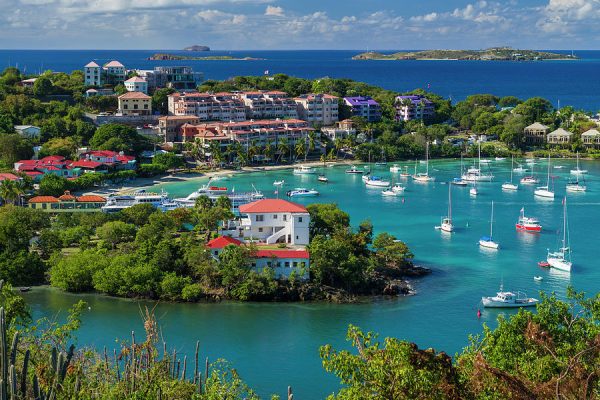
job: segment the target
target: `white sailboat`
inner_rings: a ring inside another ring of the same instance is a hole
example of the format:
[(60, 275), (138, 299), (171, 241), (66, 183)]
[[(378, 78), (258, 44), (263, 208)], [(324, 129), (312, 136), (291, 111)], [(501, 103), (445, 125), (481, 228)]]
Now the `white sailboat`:
[(493, 216), (494, 204), (492, 200), (491, 206), (491, 210), (490, 231), (490, 235), (481, 237), (479, 241), (479, 245), (482, 247), (494, 249), (498, 249), (499, 248), (499, 244), (493, 240)]
[(417, 167), (415, 164), (415, 173), (412, 178), (416, 181), (421, 182), (430, 182), (435, 180), (435, 178), (430, 176), (429, 175), (428, 151), (429, 147), (429, 144), (427, 141), (426, 146), (426, 158), (425, 162), (426, 166), (426, 172), (424, 173), (417, 173)]
[(547, 256), (547, 261), (551, 268), (555, 268), (562, 271), (570, 272), (572, 268), (572, 263), (570, 255), (571, 254), (570, 243), (568, 232), (567, 215), (567, 201), (566, 196), (563, 201), (563, 237), (561, 243), (561, 245), (557, 251), (553, 252), (548, 251)]
[(581, 175), (577, 174), (575, 182), (569, 181), (566, 186), (566, 191), (569, 192), (584, 192), (587, 190), (587, 186), (585, 184), (585, 180), (582, 185), (582, 183), (580, 183), (579, 176)]
[(479, 142), (478, 153), (478, 168), (471, 170), (467, 171), (467, 173), (462, 175), (462, 179), (466, 181), (478, 181), (491, 182), (494, 177), (491, 173), (481, 173), (481, 165), (482, 161), (481, 158), (481, 142)]
[(442, 218), (440, 226), (435, 228), (448, 233), (453, 232), (452, 210), (451, 193), (451, 185), (448, 185), (449, 190), (448, 209), (448, 214), (447, 216)]
[(460, 177), (458, 177), (454, 178), (451, 182), (451, 184), (459, 186), (467, 186), (468, 184), (468, 182), (463, 179), (462, 180), (463, 173), (464, 175), (463, 160), (463, 156), (461, 152), (461, 162)]
[(579, 162), (579, 152), (577, 152), (577, 165), (576, 169), (570, 171), (570, 173), (576, 175), (580, 175), (587, 174), (588, 171), (583, 169), (580, 169)]
[(514, 184), (513, 181), (513, 174), (514, 168), (513, 170), (514, 164), (514, 156), (512, 156), (511, 159), (511, 165), (510, 182), (506, 182), (502, 184), (502, 189), (505, 190), (518, 190), (518, 185)]
[(524, 176), (520, 181), (521, 184), (537, 184), (539, 183), (539, 179), (536, 178), (534, 170), (535, 170), (535, 164), (532, 164), (531, 167), (531, 175), (527, 176)]
[(551, 169), (550, 160), (550, 154), (548, 154), (548, 159), (547, 180), (547, 185), (538, 187), (536, 189), (534, 192), (534, 195), (540, 197), (551, 199), (554, 199), (554, 191), (550, 189), (550, 167)]

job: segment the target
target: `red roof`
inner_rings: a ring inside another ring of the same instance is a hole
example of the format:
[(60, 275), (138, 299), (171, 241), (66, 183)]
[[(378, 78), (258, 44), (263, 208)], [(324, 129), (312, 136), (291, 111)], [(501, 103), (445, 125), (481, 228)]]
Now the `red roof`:
[(78, 203), (79, 202), (106, 202), (106, 199), (103, 197), (95, 195), (84, 195), (77, 198)]
[(25, 174), (29, 176), (36, 176), (43, 175), (43, 173), (38, 171), (25, 171)]
[(11, 173), (0, 173), (0, 181), (6, 180), (13, 181), (17, 181), (21, 179), (21, 178)]
[(303, 206), (299, 204), (290, 202), (282, 199), (263, 199), (247, 204), (241, 205), (239, 208), (240, 213), (279, 213), (283, 212), (296, 213), (308, 213), (307, 209)]
[(306, 250), (258, 250), (255, 255), (256, 258), (281, 258), (279, 259), (288, 258), (300, 258), (309, 259), (309, 252)]
[(32, 203), (56, 203), (59, 201), (56, 197), (52, 196), (37, 196), (32, 198), (27, 202)]
[(242, 244), (242, 242), (229, 236), (220, 236), (220, 237), (210, 240), (206, 246), (212, 249), (220, 249), (225, 247), (228, 245), (234, 245), (238, 246)]
[(103, 165), (102, 163), (89, 160), (80, 160), (72, 163), (71, 166), (72, 167), (90, 168), (94, 169), (99, 167)]
[(38, 161), (47, 162), (57, 161), (61, 161), (65, 160), (65, 157), (56, 155), (52, 156), (47, 156), (43, 158), (40, 160)]

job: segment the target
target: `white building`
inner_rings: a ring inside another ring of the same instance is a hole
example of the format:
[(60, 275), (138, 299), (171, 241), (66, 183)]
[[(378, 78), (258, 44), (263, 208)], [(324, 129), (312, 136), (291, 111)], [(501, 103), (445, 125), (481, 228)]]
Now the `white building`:
[(307, 94), (294, 98), (294, 100), (298, 107), (298, 112), (299, 118), (315, 125), (320, 125), (324, 126), (331, 125), (338, 121), (339, 104), (338, 103), (339, 99), (335, 96), (327, 94)]
[(124, 83), (125, 88), (130, 92), (141, 92), (145, 94), (148, 94), (148, 84), (145, 78), (137, 76), (131, 78), (126, 80)]
[(321, 128), (321, 132), (327, 136), (334, 141), (337, 139), (344, 139), (350, 136), (356, 135), (357, 132), (351, 119), (347, 119), (336, 123), (336, 125), (332, 127), (325, 127)]
[(262, 242), (267, 244), (284, 243), (295, 245), (309, 245), (309, 230), (310, 216), (307, 210), (304, 206), (281, 199), (263, 199), (239, 207), (240, 214), (246, 217), (241, 218), (240, 231), (240, 235), (246, 240), (252, 240)]
[(84, 82), (86, 86), (102, 86), (102, 68), (96, 62), (92, 61), (84, 66)]
[(42, 129), (36, 126), (28, 125), (15, 125), (14, 128), (17, 133), (26, 138), (30, 139), (39, 137)]

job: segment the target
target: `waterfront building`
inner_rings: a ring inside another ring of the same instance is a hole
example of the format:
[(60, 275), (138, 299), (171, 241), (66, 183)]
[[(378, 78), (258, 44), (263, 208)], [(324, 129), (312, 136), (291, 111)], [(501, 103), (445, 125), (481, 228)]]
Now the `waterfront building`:
[(274, 119), (279, 118), (283, 119), (287, 118), (298, 119), (298, 112), (296, 102), (288, 96), (285, 92), (277, 91), (250, 91), (248, 92), (241, 92), (235, 94), (245, 105), (247, 111), (246, 115), (247, 119)]
[(326, 126), (331, 125), (338, 121), (339, 106), (338, 105), (339, 98), (335, 96), (327, 94), (306, 94), (298, 97), (294, 98), (298, 108), (298, 114), (299, 118), (308, 122), (314, 125)]
[(77, 178), (82, 172), (81, 168), (71, 167), (72, 161), (62, 156), (48, 156), (38, 160), (23, 160), (17, 161), (14, 165), (14, 171), (21, 172), (32, 178), (35, 182), (39, 182), (44, 175), (51, 174), (68, 178)]
[(148, 94), (148, 84), (145, 78), (137, 76), (127, 79), (124, 83), (125, 88), (130, 92), (141, 92), (145, 94)]
[(232, 93), (217, 93), (213, 94), (193, 92), (185, 92), (183, 93), (175, 93), (168, 96), (168, 111), (169, 115), (182, 116), (194, 116), (198, 117), (200, 121), (246, 121), (246, 108), (243, 101), (238, 98)]
[[(309, 278), (310, 256), (308, 251), (304, 248), (298, 249), (267, 249), (262, 246), (258, 245), (256, 252), (251, 255), (250, 263), (253, 270), (260, 272), (266, 268), (272, 268), (276, 279), (286, 279), (294, 272), (301, 279), (306, 280)], [(208, 242), (207, 247), (214, 258), (218, 259), (224, 248), (228, 246), (244, 246), (243, 242), (232, 237), (228, 236), (221, 236)]]
[(86, 86), (101, 86), (103, 82), (102, 81), (102, 68), (96, 62), (92, 61), (84, 66), (84, 82)]
[(195, 90), (204, 81), (204, 74), (201, 72), (194, 72), (192, 68), (188, 66), (158, 66), (151, 70), (136, 70), (138, 76), (145, 78), (148, 85), (148, 90), (153, 91), (158, 88), (162, 88), (166, 87), (184, 91)]
[(151, 97), (143, 93), (139, 92), (128, 92), (118, 97), (118, 113), (122, 115), (151, 115), (152, 113)]
[(163, 116), (158, 119), (158, 131), (160, 136), (163, 136), (166, 143), (178, 143), (183, 142), (181, 127), (186, 124), (196, 125), (200, 123), (200, 119), (196, 116), (180, 115), (171, 115), (167, 116)]
[(433, 117), (435, 112), (433, 103), (423, 95), (404, 95), (396, 97), (394, 105), (396, 110), (395, 121), (400, 121), (421, 120)]
[(305, 246), (309, 244), (309, 230), (310, 216), (307, 209), (304, 206), (281, 199), (264, 199), (239, 206), (239, 211), (242, 216), (239, 228), (241, 237), (246, 241), (250, 240), (268, 244), (284, 243), (292, 245), (296, 245)]
[(546, 140), (546, 136), (548, 135), (550, 128), (538, 122), (536, 122), (524, 128), (524, 138), (525, 144), (530, 145), (540, 145), (544, 144)]
[(562, 128), (558, 128), (552, 132), (547, 135), (547, 142), (550, 144), (557, 144), (561, 145), (570, 143), (573, 135), (573, 133), (566, 130)]
[(344, 97), (344, 103), (351, 108), (353, 116), (364, 118), (368, 122), (376, 122), (381, 120), (381, 108), (380, 104), (369, 96), (357, 96), (353, 97)]
[(14, 128), (17, 133), (26, 138), (31, 139), (39, 137), (41, 133), (41, 128), (31, 125), (15, 125)]
[(600, 149), (600, 132), (596, 129), (589, 129), (588, 131), (584, 132), (581, 136), (583, 144), (586, 148), (591, 149)]
[(337, 122), (335, 126), (331, 127), (325, 127), (321, 128), (321, 132), (328, 137), (333, 141), (337, 139), (344, 139), (350, 136), (356, 135), (357, 132), (354, 126), (354, 122), (350, 119), (345, 119), (345, 120)]
[(65, 193), (59, 197), (49, 196), (36, 196), (32, 198), (27, 202), (27, 206), (30, 208), (52, 213), (77, 212), (100, 212), (102, 207), (106, 202), (106, 198), (95, 195), (74, 196), (69, 191), (65, 191)]

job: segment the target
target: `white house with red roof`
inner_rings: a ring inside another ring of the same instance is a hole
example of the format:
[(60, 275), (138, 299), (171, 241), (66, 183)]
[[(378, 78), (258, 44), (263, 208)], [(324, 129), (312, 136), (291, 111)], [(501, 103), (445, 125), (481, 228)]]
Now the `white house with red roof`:
[(257, 241), (267, 244), (284, 243), (303, 246), (309, 244), (309, 230), (310, 216), (306, 208), (299, 204), (280, 199), (264, 199), (239, 206), (239, 212), (243, 216), (240, 222), (239, 230), (240, 236), (247, 240)]
[[(253, 269), (258, 272), (262, 271), (265, 268), (273, 268), (276, 279), (288, 279), (293, 272), (301, 279), (309, 279), (310, 257), (309, 253), (305, 248), (297, 249), (265, 249), (258, 245), (258, 250), (253, 254), (250, 262)], [(236, 246), (241, 246), (245, 244), (241, 241), (229, 236), (221, 236), (208, 242), (207, 247), (210, 251), (212, 256), (218, 259), (224, 248), (231, 245)]]
[(148, 83), (146, 79), (142, 77), (136, 76), (126, 80), (124, 83), (125, 88), (130, 92), (141, 92), (145, 94), (148, 94)]
[(125, 155), (124, 152), (117, 152), (106, 150), (93, 150), (91, 151), (85, 152), (80, 155), (80, 161), (85, 160), (105, 165), (110, 168), (114, 168), (118, 170), (132, 170), (136, 168), (136, 160), (135, 156)]
[(101, 67), (97, 62), (92, 61), (85, 65), (83, 69), (84, 73), (84, 82), (86, 86), (100, 86), (106, 84), (110, 84), (114, 85), (125, 82), (127, 71), (123, 64), (116, 60), (112, 60), (105, 64)]

